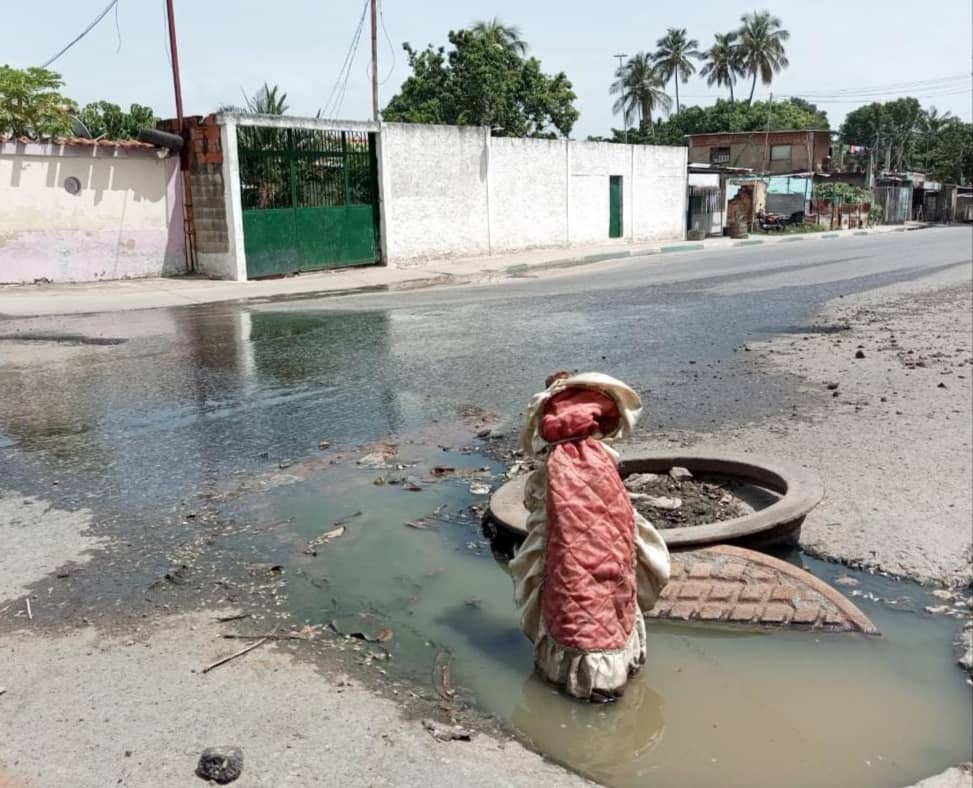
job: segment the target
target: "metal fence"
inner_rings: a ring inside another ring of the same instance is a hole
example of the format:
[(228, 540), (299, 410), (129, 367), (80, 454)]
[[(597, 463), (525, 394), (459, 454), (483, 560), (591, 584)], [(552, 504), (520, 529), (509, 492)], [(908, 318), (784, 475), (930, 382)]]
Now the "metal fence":
[(689, 186), (688, 201), (687, 229), (691, 232), (696, 232), (703, 236), (718, 234), (722, 234), (723, 222), (723, 216), (721, 190), (717, 187), (707, 186)]
[(912, 195), (912, 185), (903, 186), (891, 185), (881, 185), (874, 188), (876, 204), (882, 211), (880, 221), (885, 224), (902, 224), (909, 220), (911, 211)]

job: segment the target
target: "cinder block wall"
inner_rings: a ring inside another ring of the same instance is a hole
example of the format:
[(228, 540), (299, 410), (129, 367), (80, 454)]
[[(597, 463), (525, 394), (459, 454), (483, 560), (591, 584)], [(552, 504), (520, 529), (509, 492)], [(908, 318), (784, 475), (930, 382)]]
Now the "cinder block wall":
[[(222, 260), (229, 252), (229, 238), (227, 224), (221, 131), (214, 114), (206, 116), (193, 116), (184, 119), (189, 137), (188, 143), (183, 152), (184, 161), (188, 161), (193, 201), (199, 270), (205, 274), (215, 274), (219, 266), (213, 265), (215, 254)], [(175, 119), (159, 122), (158, 128), (173, 133), (178, 133), (178, 124)]]

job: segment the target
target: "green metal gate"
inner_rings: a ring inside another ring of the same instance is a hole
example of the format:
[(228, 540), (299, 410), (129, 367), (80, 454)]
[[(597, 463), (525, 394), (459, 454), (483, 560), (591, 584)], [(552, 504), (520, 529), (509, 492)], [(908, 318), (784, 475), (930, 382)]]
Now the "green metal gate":
[(609, 238), (620, 238), (623, 234), (622, 209), (622, 176), (610, 176), (609, 187), (610, 187), (609, 198), (609, 206), (610, 210), (609, 221)]
[(379, 257), (379, 229), (377, 167), (374, 133), (241, 125), (238, 129), (238, 144), (243, 227), (248, 278), (352, 265), (375, 263)]

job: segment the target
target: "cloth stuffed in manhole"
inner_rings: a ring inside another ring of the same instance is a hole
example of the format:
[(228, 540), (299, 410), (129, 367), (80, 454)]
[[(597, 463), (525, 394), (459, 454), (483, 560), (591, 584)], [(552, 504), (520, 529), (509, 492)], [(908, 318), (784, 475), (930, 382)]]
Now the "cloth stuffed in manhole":
[(654, 527), (634, 510), (617, 469), (618, 454), (607, 444), (630, 434), (641, 412), (641, 400), (633, 390), (616, 379), (596, 372), (560, 378), (532, 399), (521, 441), (523, 447), (537, 462), (525, 486), (525, 505), (529, 513), (526, 539), (509, 566), (514, 582), (515, 602), (520, 606), (522, 630), (534, 645), (534, 661), (542, 675), (574, 697), (603, 701), (620, 695), (629, 677), (646, 662), (646, 634), (642, 611), (650, 609), (669, 579), (670, 561), (666, 544)]

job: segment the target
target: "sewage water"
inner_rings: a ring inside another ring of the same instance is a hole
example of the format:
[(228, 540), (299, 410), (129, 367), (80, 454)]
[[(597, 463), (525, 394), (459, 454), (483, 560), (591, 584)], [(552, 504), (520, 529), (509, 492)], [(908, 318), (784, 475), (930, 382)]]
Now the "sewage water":
[[(289, 578), (289, 605), (296, 620), (325, 625), (334, 620), (342, 631), (392, 629), (391, 661), (374, 661), (371, 668), (430, 687), (435, 655), (446, 650), (452, 657), (452, 685), (458, 696), (507, 723), (541, 753), (594, 780), (612, 786), (662, 785), (789, 786), (902, 786), (970, 758), (973, 724), (970, 691), (949, 650), (956, 620), (912, 612), (936, 601), (917, 587), (858, 572), (857, 602), (883, 633), (881, 637), (799, 632), (771, 632), (649, 622), (649, 662), (617, 705), (595, 706), (571, 701), (532, 675), (531, 648), (519, 629), (509, 577), (492, 556), (468, 507), (486, 498), (469, 494), (469, 481), (458, 478), (426, 485), (420, 493), (372, 482), (385, 471), (340, 466), (305, 481), (240, 500), (237, 505), (262, 511), (260, 516), (292, 522), (289, 539), (276, 534), (254, 552), (284, 564)], [(399, 473), (425, 477), (433, 465), (502, 470), (481, 456), (438, 451), (411, 458), (419, 466)], [(311, 557), (300, 550), (307, 541), (359, 510), (342, 535)], [(797, 554), (792, 558), (826, 581), (850, 571)], [(454, 519), (419, 531), (403, 524), (438, 512)], [(894, 602), (867, 601), (871, 595)]]

